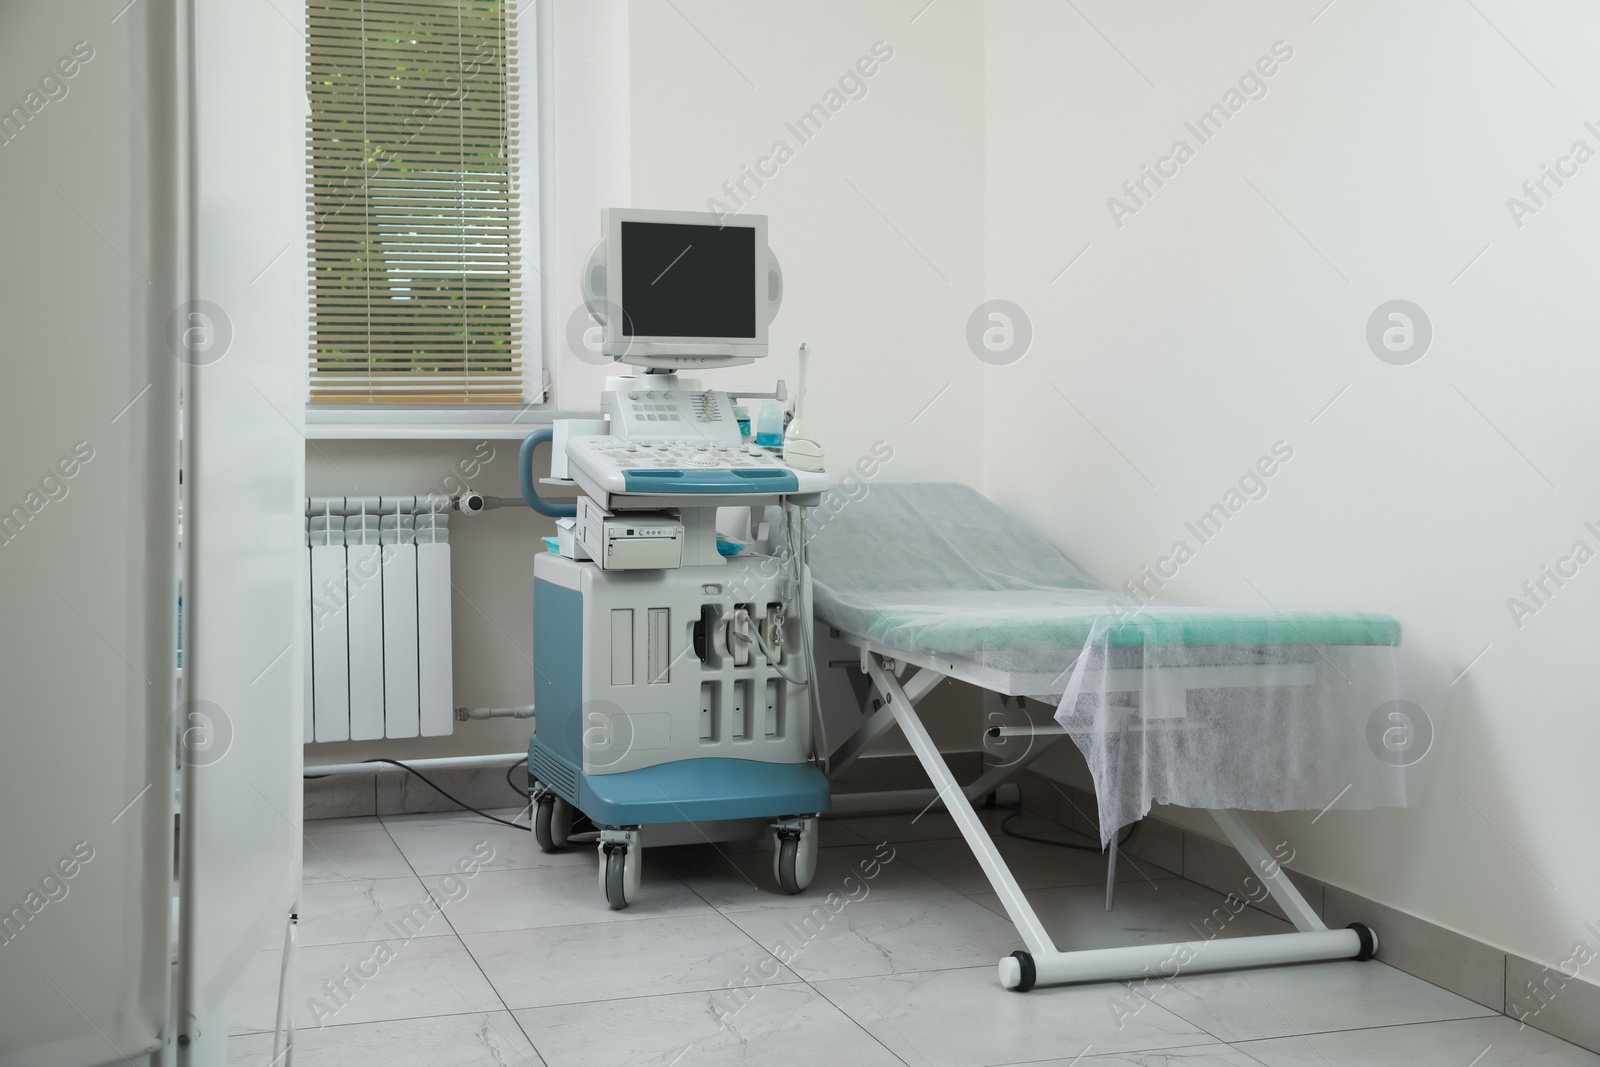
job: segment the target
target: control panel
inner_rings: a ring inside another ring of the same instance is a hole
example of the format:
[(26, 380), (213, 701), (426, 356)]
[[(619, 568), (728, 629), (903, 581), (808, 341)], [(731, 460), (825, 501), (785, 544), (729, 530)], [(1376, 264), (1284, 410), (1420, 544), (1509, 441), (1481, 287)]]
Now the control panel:
[(697, 382), (670, 379), (671, 387), (652, 387), (649, 375), (642, 379), (624, 380), (604, 395), (603, 410), (611, 419), (612, 432), (624, 440), (637, 443), (683, 441), (737, 447), (742, 438), (728, 394), (698, 388)]
[(826, 474), (794, 471), (774, 452), (756, 445), (700, 441), (636, 441), (609, 435), (570, 438), (567, 450), (569, 468), (578, 480), (608, 494), (644, 493), (707, 494), (759, 494), (817, 492), (828, 487)]

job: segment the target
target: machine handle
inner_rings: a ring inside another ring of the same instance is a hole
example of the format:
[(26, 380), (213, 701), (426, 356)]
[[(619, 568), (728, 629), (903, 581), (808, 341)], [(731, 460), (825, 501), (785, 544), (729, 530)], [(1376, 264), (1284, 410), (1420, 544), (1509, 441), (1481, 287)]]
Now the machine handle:
[(551, 517), (571, 517), (577, 514), (576, 504), (560, 504), (547, 501), (538, 494), (534, 484), (532, 469), (532, 459), (534, 451), (539, 444), (552, 442), (553, 438), (553, 428), (541, 428), (530, 433), (522, 442), (519, 453), (519, 476), (522, 495), (528, 505), (541, 514)]

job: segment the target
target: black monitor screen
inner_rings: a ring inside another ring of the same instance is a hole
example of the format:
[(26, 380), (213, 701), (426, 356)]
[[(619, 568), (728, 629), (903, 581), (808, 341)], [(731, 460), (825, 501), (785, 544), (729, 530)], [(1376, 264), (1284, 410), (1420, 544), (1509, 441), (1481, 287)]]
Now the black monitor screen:
[(626, 336), (750, 338), (756, 337), (756, 256), (754, 227), (622, 222), (623, 331)]

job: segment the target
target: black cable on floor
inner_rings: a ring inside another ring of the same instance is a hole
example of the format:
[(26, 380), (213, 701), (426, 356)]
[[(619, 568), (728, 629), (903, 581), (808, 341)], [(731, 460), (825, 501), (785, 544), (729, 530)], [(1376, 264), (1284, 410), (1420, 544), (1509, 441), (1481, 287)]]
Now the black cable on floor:
[(525, 800), (531, 800), (531, 791), (524, 789), (516, 784), (512, 777), (513, 772), (520, 766), (525, 766), (528, 762), (527, 757), (513, 764), (506, 770), (506, 781), (512, 790)]
[[(1019, 806), (1002, 821), (999, 828), (1001, 832), (1007, 836), (1026, 841), (1099, 854), (1105, 852), (1103, 848), (1092, 845), (1082, 845), (1069, 842), (1058, 841), (1017, 832), (1010, 829), (1009, 824), (1025, 812)], [(1132, 837), (1138, 825), (1136, 821), (1117, 843), (1118, 851), (1122, 849)]]
[(524, 825), (497, 817), (469, 805), (448, 793), (419, 771), (399, 761), (386, 758), (376, 758), (361, 761), (365, 763), (381, 763), (395, 766), (417, 777), (451, 802), (466, 810), (492, 821), (524, 831), (532, 832), (532, 825)]

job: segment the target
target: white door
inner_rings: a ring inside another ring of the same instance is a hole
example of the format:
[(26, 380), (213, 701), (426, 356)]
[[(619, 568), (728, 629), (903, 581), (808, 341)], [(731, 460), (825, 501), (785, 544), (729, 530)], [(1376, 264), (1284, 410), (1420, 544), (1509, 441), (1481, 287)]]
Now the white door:
[(117, 16), (117, 5), (0, 3), (0, 511), (0, 654), (4, 660), (0, 794), (0, 1064), (33, 1066), (143, 1062), (167, 1028), (175, 754), (169, 740), (175, 701), (179, 362), (166, 345), (166, 324), (178, 300), (175, 3), (146, 0)]

